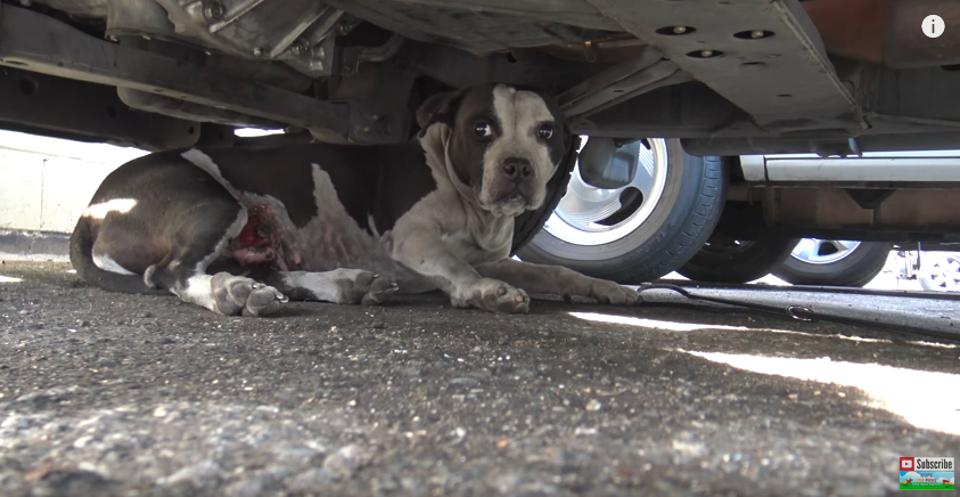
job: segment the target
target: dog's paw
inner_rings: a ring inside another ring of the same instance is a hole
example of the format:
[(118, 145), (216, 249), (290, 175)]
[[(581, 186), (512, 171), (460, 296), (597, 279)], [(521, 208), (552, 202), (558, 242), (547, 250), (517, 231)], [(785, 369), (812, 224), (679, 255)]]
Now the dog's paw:
[(636, 291), (609, 280), (596, 279), (591, 284), (589, 297), (594, 299), (601, 303), (606, 304), (628, 305), (636, 303), (640, 299), (639, 295)]
[(265, 316), (277, 311), (281, 304), (288, 301), (287, 297), (275, 288), (263, 284), (252, 279), (223, 272), (214, 275), (211, 280), (211, 289), (216, 305), (215, 311), (225, 315)]
[(365, 305), (379, 305), (385, 303), (393, 295), (399, 291), (399, 286), (397, 282), (387, 278), (379, 277), (374, 279), (366, 293), (362, 298), (361, 303)]
[(360, 303), (373, 305), (383, 303), (393, 294), (397, 292), (399, 288), (396, 282), (369, 271), (357, 269), (341, 269), (332, 270), (330, 275), (336, 288), (335, 302), (343, 304), (356, 304)]
[(452, 299), (454, 305), (460, 307), (474, 307), (492, 312), (505, 313), (527, 313), (529, 309), (530, 299), (526, 292), (496, 279), (484, 278), (474, 284), (463, 293), (461, 297)]

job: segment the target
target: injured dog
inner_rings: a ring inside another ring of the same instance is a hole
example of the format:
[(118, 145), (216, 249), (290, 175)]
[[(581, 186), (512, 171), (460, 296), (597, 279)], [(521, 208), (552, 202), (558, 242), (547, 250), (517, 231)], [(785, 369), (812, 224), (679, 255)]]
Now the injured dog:
[(291, 298), (346, 303), (379, 303), (398, 290), (414, 293), (440, 288), (456, 307), (472, 307), (499, 312), (528, 312), (530, 298), (526, 292), (584, 296), (603, 302), (629, 304), (638, 300), (637, 292), (609, 281), (589, 277), (565, 268), (519, 262), (509, 258), (516, 215), (543, 205), (547, 184), (568, 148), (559, 113), (538, 94), (498, 85), (433, 95), (416, 113), (422, 130), (418, 144), (373, 147), (308, 144), (272, 149), (211, 149), (151, 154), (123, 165), (106, 178), (76, 226), (71, 241), (71, 260), (81, 278), (106, 289), (129, 292), (169, 291), (186, 301), (225, 315), (266, 315)]

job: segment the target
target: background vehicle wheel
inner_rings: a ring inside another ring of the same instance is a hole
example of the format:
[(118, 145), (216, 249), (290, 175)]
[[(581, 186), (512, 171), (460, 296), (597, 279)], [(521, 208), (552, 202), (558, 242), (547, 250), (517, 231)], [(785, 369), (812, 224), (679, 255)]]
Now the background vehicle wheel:
[(960, 255), (953, 253), (924, 252), (922, 256), (920, 272), (918, 279), (924, 290), (942, 292), (960, 292)]
[(721, 233), (715, 233), (697, 254), (676, 272), (692, 280), (719, 283), (743, 283), (763, 277), (776, 267), (789, 255), (798, 240), (775, 234), (762, 235), (755, 240), (739, 240)]
[(698, 250), (713, 230), (721, 212), (725, 196), (726, 179), (722, 160), (718, 157), (697, 157), (684, 153), (678, 140), (649, 139), (642, 142), (637, 173), (631, 184), (621, 189), (599, 189), (584, 183), (576, 167), (571, 175), (566, 193), (539, 233), (518, 253), (521, 259), (532, 262), (563, 265), (592, 276), (610, 279), (624, 283), (638, 283), (659, 278), (680, 266)]
[(774, 270), (773, 274), (790, 283), (804, 285), (818, 285), (858, 287), (867, 284), (883, 269), (893, 245), (889, 242), (868, 242), (829, 240), (808, 238), (800, 241), (780, 266)]

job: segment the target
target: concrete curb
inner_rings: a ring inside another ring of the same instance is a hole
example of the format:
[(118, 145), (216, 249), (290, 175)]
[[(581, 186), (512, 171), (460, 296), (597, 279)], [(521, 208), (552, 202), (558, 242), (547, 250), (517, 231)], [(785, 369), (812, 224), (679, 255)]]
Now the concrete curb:
[(0, 254), (5, 254), (39, 256), (52, 256), (58, 259), (69, 256), (69, 234), (62, 233), (20, 230), (0, 230)]

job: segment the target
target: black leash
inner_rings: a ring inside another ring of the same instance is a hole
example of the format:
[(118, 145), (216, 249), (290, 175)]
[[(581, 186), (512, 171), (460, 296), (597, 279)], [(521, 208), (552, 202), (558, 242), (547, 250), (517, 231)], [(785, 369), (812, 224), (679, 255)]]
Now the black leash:
[(697, 300), (748, 309), (762, 311), (781, 316), (785, 315), (795, 320), (806, 322), (812, 322), (823, 316), (806, 306), (792, 305), (784, 307), (739, 300), (693, 294), (683, 287), (670, 284), (645, 284), (638, 287), (638, 292), (641, 296), (645, 291), (657, 289), (671, 291), (691, 300)]
[[(680, 286), (671, 284), (655, 283), (640, 285), (637, 290), (641, 297), (639, 304), (650, 303), (674, 304), (701, 307), (696, 301), (728, 306), (736, 308), (759, 311), (781, 317), (786, 316), (793, 320), (810, 323), (820, 320), (844, 324), (860, 326), (882, 327), (897, 332), (915, 334), (939, 338), (944, 338), (954, 341), (960, 340), (960, 335), (906, 325), (896, 325), (879, 321), (824, 313), (803, 305), (790, 305), (782, 306), (758, 303), (736, 299), (732, 299), (695, 294)], [(677, 302), (644, 302), (643, 293), (651, 290), (663, 290), (673, 292), (687, 299), (689, 303)]]

